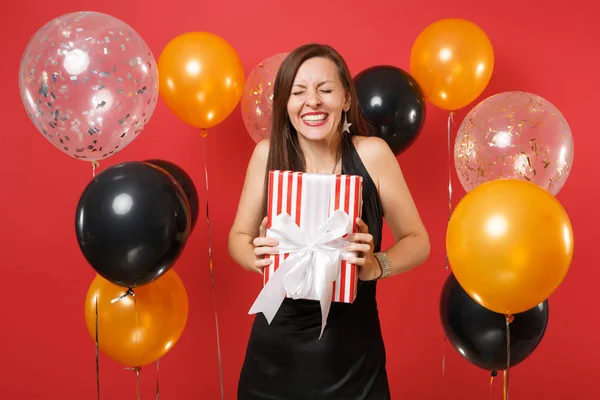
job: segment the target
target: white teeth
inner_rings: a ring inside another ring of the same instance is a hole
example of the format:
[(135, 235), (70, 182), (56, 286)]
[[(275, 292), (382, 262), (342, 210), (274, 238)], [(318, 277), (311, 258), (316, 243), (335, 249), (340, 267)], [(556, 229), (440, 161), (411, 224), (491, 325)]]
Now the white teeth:
[(317, 115), (306, 115), (302, 117), (303, 120), (308, 121), (321, 121), (326, 119), (328, 115), (326, 114), (319, 114)]

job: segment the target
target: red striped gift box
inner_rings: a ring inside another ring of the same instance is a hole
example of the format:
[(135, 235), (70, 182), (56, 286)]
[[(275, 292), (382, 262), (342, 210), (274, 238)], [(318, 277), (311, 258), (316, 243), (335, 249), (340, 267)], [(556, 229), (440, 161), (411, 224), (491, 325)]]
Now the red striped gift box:
[[(362, 208), (362, 185), (363, 181), (361, 176), (349, 175), (312, 174), (299, 172), (285, 171), (270, 171), (269, 176), (268, 207), (269, 222), (266, 234), (268, 238), (272, 219), (281, 214), (285, 213), (292, 217), (297, 225), (311, 234), (337, 210), (342, 210), (349, 215), (351, 223), (348, 229), (348, 233), (357, 232), (359, 228), (355, 222), (356, 218), (361, 216)], [(356, 296), (358, 278), (357, 267), (347, 261), (340, 259), (340, 269), (337, 279), (333, 284), (332, 301), (339, 302), (352, 303)], [(264, 285), (289, 254), (268, 256), (274, 261), (264, 269)], [(306, 299), (318, 300), (315, 296)]]

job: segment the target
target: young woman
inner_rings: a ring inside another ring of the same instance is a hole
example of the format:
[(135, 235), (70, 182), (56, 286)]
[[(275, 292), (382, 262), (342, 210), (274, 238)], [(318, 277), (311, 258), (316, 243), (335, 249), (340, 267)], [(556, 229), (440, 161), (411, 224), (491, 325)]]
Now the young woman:
[[(257, 314), (252, 329), (238, 387), (238, 400), (382, 400), (391, 399), (386, 372), (386, 354), (381, 332), (376, 300), (377, 281), (405, 272), (423, 263), (429, 255), (429, 240), (396, 158), (384, 141), (370, 135), (370, 130), (360, 112), (351, 76), (344, 60), (333, 48), (324, 45), (310, 44), (298, 48), (286, 57), (275, 79), (271, 139), (258, 143), (249, 164), (236, 218), (229, 235), (229, 251), (233, 259), (247, 270), (259, 273), (270, 263), (264, 255), (277, 253), (277, 242), (265, 237), (267, 176), (269, 170), (290, 170), (316, 173), (361, 175), (363, 179), (363, 203), (362, 218), (356, 221), (360, 232), (350, 236), (350, 250), (360, 255), (350, 261), (359, 266), (359, 280), (357, 296), (352, 304), (332, 302), (324, 335), (318, 340), (321, 327), (321, 314), (319, 301), (285, 299), (270, 326), (262, 314)], [(385, 252), (381, 251), (382, 227), (384, 215), (397, 242)]]

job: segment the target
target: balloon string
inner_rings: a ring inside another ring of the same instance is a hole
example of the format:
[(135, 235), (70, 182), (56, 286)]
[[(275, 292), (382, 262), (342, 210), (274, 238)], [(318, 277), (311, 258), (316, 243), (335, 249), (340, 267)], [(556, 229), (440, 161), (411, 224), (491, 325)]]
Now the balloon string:
[(512, 321), (513, 316), (506, 315), (506, 343), (507, 359), (507, 363), (506, 368), (504, 372), (504, 400), (508, 400), (509, 396), (508, 397), (509, 381), (510, 359), (510, 324)]
[[(116, 300), (120, 300), (130, 294), (133, 297), (135, 314), (135, 355), (139, 354), (138, 349), (138, 318), (137, 301), (133, 291), (130, 287), (125, 294), (121, 296)], [(131, 370), (135, 371), (137, 376), (136, 391), (137, 400), (140, 400), (140, 375), (141, 367), (129, 367), (124, 369)]]
[[(208, 169), (207, 165), (208, 161), (207, 156), (207, 148), (206, 139), (204, 141), (204, 166), (205, 172), (206, 206), (207, 232), (208, 244), (208, 260), (211, 279), (213, 301), (213, 305), (215, 320), (217, 347), (217, 352), (219, 371), (219, 379), (221, 394), (221, 399), (224, 400), (224, 394), (223, 373), (221, 351), (219, 327), (218, 318), (216, 298), (215, 280), (214, 275), (212, 257), (211, 232), (210, 225), (209, 202), (209, 192)], [(206, 130), (202, 130), (201, 135), (205, 138), (207, 135)]]
[(96, 374), (97, 396), (98, 400), (100, 400), (100, 386), (99, 363), (99, 328), (98, 305), (98, 297), (96, 294), (95, 301), (95, 354)]
[(443, 395), (443, 399), (446, 399), (446, 394), (445, 369), (446, 353), (446, 349), (447, 337), (445, 334), (444, 337), (443, 349), (442, 364), (442, 383)]
[(141, 373), (140, 375), (141, 369), (141, 367), (126, 367), (125, 370), (130, 370), (135, 372), (137, 377), (136, 386), (136, 392), (137, 400), (139, 400), (141, 399), (140, 394), (140, 381)]
[(493, 396), (492, 397), (493, 391), (492, 393), (494, 379), (497, 375), (497, 373), (496, 371), (492, 371), (491, 373), (490, 384), (490, 400), (492, 400)]
[(506, 370), (504, 372), (504, 383), (503, 394), (504, 392), (503, 398), (504, 400), (508, 400), (508, 374)]
[[(449, 223), (452, 212), (452, 161), (453, 159), (451, 149), (451, 123), (454, 124), (454, 120), (453, 117), (454, 113), (450, 112), (448, 119), (447, 128), (447, 138), (448, 160), (448, 213), (447, 222)], [(446, 344), (448, 336), (444, 335), (444, 341), (442, 361), (442, 370), (443, 392), (443, 399), (446, 398), (445, 375)], [(449, 266), (449, 261), (447, 253), (446, 254), (445, 272), (448, 272)]]
[[(137, 304), (137, 300), (135, 296), (133, 295), (134, 308), (135, 312), (135, 354), (137, 355), (139, 354), (138, 345), (139, 317), (138, 313)], [(136, 388), (137, 394), (137, 399), (140, 400), (140, 391), (139, 393), (140, 385), (140, 367), (136, 367), (137, 380), (137, 384)], [(130, 288), (129, 290), (133, 293), (133, 292)]]
[[(138, 354), (138, 324), (139, 322), (136, 297), (132, 288), (128, 288), (126, 292), (115, 299), (111, 300), (111, 304), (119, 301), (128, 296), (132, 296), (134, 302), (135, 318), (135, 346), (134, 344), (135, 350), (135, 354)], [(136, 390), (137, 400), (140, 400), (140, 373), (141, 367), (127, 367), (123, 370), (131, 370), (136, 372), (137, 378)]]
[(159, 400), (160, 396), (159, 391), (159, 376), (160, 358), (156, 363), (157, 370), (156, 385), (156, 400)]
[[(454, 113), (450, 112), (448, 119), (447, 126), (447, 140), (448, 162), (448, 224), (452, 214), (452, 168), (453, 160), (451, 148), (451, 124), (454, 124)], [(446, 253), (446, 271), (448, 271), (449, 265), (448, 255)]]
[[(136, 383), (136, 392), (137, 400), (140, 400), (141, 396), (140, 395), (140, 368), (138, 367), (135, 369), (137, 378)], [(137, 352), (137, 332), (136, 334), (136, 354)], [(137, 320), (137, 315), (136, 318)]]

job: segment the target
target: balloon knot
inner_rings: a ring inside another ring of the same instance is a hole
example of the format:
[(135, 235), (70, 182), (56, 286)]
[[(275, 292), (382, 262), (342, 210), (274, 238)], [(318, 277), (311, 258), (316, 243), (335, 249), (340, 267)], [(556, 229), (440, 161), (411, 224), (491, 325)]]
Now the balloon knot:
[(135, 296), (135, 294), (133, 290), (134, 289), (128, 288), (126, 292), (120, 296), (112, 300), (111, 299), (111, 304), (113, 304), (118, 301), (128, 296), (136, 297)]
[(201, 129), (200, 133), (203, 138), (207, 137), (208, 133), (206, 129)]
[(498, 373), (496, 372), (498, 371), (492, 371), (491, 373), (491, 377), (496, 377)]
[(514, 320), (514, 316), (510, 314), (507, 314), (506, 317), (509, 324), (513, 322)]
[(91, 162), (92, 166), (92, 177), (95, 177), (96, 175), (96, 170), (99, 166), (99, 162), (96, 160), (95, 160)]

